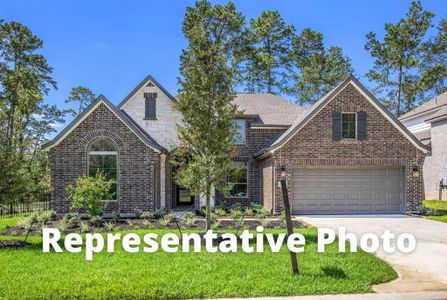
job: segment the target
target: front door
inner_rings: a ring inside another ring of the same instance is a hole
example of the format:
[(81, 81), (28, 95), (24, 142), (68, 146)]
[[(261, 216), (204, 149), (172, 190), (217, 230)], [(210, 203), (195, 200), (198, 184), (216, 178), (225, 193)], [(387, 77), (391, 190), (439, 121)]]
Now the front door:
[(191, 195), (190, 191), (185, 188), (181, 186), (177, 186), (177, 206), (190, 206), (193, 204), (194, 200), (194, 196)]

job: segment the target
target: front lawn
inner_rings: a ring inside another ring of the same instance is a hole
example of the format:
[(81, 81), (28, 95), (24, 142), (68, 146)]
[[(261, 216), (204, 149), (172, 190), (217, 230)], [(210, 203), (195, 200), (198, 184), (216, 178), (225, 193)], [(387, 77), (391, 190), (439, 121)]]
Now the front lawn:
[(430, 210), (433, 215), (430, 215), (426, 216), (426, 218), (447, 223), (447, 201), (435, 200), (425, 200), (424, 202), (423, 200), (423, 205)]
[[(305, 235), (307, 243), (304, 253), (298, 256), (301, 275), (295, 277), (291, 274), (289, 256), (285, 246), (279, 254), (269, 252), (248, 254), (241, 251), (229, 254), (203, 252), (199, 253), (170, 253), (158, 252), (151, 254), (143, 252), (132, 254), (119, 250), (112, 254), (104, 253), (96, 254), (93, 261), (87, 262), (83, 253), (42, 253), (41, 238), (34, 235), (28, 239), (33, 245), (18, 249), (0, 249), (0, 298), (115, 298), (141, 299), (152, 298), (188, 298), (233, 297), (352, 293), (372, 292), (372, 285), (389, 281), (397, 277), (396, 272), (386, 263), (373, 255), (362, 252), (341, 254), (337, 252), (337, 245), (333, 244), (322, 254), (316, 253), (316, 229), (302, 228), (296, 231)], [(169, 230), (133, 230), (142, 235), (148, 232), (165, 233)], [(12, 223), (11, 219), (2, 219), (0, 223)], [(282, 229), (269, 229), (269, 232), (280, 232)], [(3, 239), (12, 239), (3, 235)]]

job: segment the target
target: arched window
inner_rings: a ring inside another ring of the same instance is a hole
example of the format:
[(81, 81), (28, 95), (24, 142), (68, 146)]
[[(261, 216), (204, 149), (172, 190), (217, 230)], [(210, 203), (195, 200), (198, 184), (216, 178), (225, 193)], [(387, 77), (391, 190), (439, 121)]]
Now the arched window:
[(93, 177), (99, 172), (103, 174), (107, 180), (112, 180), (113, 182), (111, 189), (112, 195), (112, 199), (107, 200), (117, 200), (117, 152), (115, 144), (111, 140), (104, 138), (99, 138), (92, 142), (89, 149), (88, 156), (88, 175)]

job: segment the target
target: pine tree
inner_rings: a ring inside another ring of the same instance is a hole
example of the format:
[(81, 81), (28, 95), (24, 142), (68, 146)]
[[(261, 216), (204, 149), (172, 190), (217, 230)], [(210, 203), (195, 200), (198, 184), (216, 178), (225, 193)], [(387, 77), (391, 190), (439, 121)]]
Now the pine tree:
[(73, 87), (70, 93), (70, 95), (65, 101), (65, 103), (69, 103), (73, 102), (77, 104), (77, 109), (69, 109), (69, 113), (74, 117), (78, 115), (83, 111), (96, 99), (96, 95), (88, 88), (83, 86)]
[(420, 1), (413, 1), (405, 19), (401, 19), (395, 24), (389, 23), (385, 24), (385, 35), (383, 41), (378, 40), (375, 33), (371, 32), (367, 33), (367, 41), (365, 48), (375, 60), (373, 66), (366, 75), (371, 80), (377, 83), (376, 91), (381, 99), (388, 108), (393, 110), (397, 117), (401, 115), (403, 109), (408, 109), (416, 101), (423, 87), (420, 82), (420, 77), (417, 70), (420, 65), (423, 41), (428, 28), (429, 28), (434, 13), (424, 10)]
[(287, 25), (280, 15), (278, 11), (265, 11), (256, 19), (252, 19), (249, 26), (245, 31), (243, 35), (242, 49), (239, 54), (239, 59), (242, 63), (241, 71), (243, 80), (248, 91), (255, 92), (282, 93), (286, 91), (287, 83), (289, 76), (287, 69), (289, 62), (289, 51), (294, 34), (295, 28), (291, 25)]
[(314, 31), (310, 28), (305, 28), (300, 35), (295, 36), (293, 40), (290, 56), (292, 85), (289, 89), (289, 93), (295, 96), (300, 105), (307, 103), (313, 104), (337, 84), (353, 72), (350, 59), (343, 52), (341, 48), (333, 46), (326, 49), (323, 43), (323, 37), (321, 33)]

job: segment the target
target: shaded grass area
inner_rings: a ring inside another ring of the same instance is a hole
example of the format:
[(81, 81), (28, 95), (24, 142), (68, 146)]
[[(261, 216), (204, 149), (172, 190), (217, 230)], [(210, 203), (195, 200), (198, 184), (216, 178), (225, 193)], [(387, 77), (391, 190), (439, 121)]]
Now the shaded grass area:
[[(198, 253), (167, 253), (160, 251), (151, 254), (142, 252), (133, 254), (125, 252), (118, 246), (115, 253), (103, 252), (94, 256), (94, 261), (86, 262), (84, 253), (42, 253), (41, 237), (36, 236), (28, 238), (32, 245), (18, 249), (0, 249), (0, 287), (0, 298), (118, 298), (137, 299), (160, 298), (168, 299), (181, 298), (236, 297), (350, 293), (372, 292), (372, 285), (389, 281), (397, 277), (395, 271), (383, 261), (372, 255), (363, 252), (351, 253), (338, 253), (338, 245), (332, 244), (325, 253), (317, 253), (316, 247), (317, 237), (316, 229), (303, 228), (295, 230), (306, 237), (305, 253), (297, 254), (301, 273), (298, 277), (291, 274), (289, 253), (285, 247), (278, 253), (266, 252), (249, 254), (241, 251), (227, 254), (202, 252)], [(162, 234), (176, 231), (160, 230), (139, 230), (134, 232), (143, 235), (148, 232)], [(273, 229), (268, 232), (278, 233), (284, 231)], [(0, 228), (6, 226), (2, 219)], [(3, 235), (3, 239), (11, 239)]]
[(436, 214), (437, 215), (430, 216), (426, 216), (426, 218), (437, 221), (439, 221), (447, 223), (447, 201), (437, 200), (426, 200), (424, 201), (423, 202), (424, 206), (430, 209), (435, 210)]

